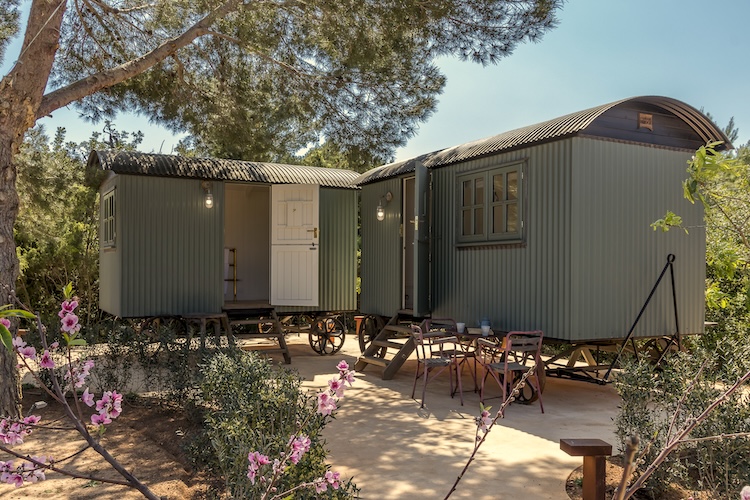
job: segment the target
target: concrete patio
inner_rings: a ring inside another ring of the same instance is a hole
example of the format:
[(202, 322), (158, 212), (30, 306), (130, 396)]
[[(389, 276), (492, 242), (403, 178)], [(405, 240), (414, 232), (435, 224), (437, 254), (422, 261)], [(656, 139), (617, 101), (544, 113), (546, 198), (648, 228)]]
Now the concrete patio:
[[(386, 499), (444, 498), (472, 453), (476, 427), (474, 417), (479, 414), (479, 395), (473, 392), (469, 371), (465, 372), (464, 407), (457, 397), (450, 398), (447, 371), (428, 385), (425, 408), (420, 408), (420, 402), (410, 398), (416, 361), (410, 358), (392, 380), (384, 381), (378, 368), (370, 367), (358, 374), (356, 383), (347, 392), (334, 421), (327, 426), (325, 433), (333, 469), (354, 480), (363, 499)], [(611, 443), (617, 453), (613, 421), (620, 400), (613, 387), (549, 377), (544, 393), (545, 414), (540, 413), (539, 405), (511, 405), (485, 442), (451, 498), (462, 499), (566, 499), (565, 482), (569, 474), (582, 463), (582, 457), (570, 457), (559, 448), (560, 438), (599, 438)], [(350, 334), (339, 354), (321, 357), (310, 348), (306, 335), (288, 337), (292, 359), (291, 366), (305, 379), (304, 386), (319, 392), (336, 372), (335, 364), (343, 359), (353, 366), (359, 353), (356, 337)], [(487, 402), (496, 410), (501, 401), (496, 398)], [(492, 395), (499, 395), (501, 390), (494, 385)], [(281, 362), (281, 356), (273, 354), (274, 360)]]

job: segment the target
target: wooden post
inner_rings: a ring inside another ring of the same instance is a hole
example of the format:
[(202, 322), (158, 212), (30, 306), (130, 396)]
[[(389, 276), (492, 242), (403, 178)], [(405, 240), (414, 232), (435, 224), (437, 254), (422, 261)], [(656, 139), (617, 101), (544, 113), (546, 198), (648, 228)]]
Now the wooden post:
[(612, 445), (600, 439), (560, 439), (560, 448), (571, 456), (583, 456), (583, 492), (582, 496), (583, 500), (605, 500), (606, 480), (606, 457), (612, 455)]

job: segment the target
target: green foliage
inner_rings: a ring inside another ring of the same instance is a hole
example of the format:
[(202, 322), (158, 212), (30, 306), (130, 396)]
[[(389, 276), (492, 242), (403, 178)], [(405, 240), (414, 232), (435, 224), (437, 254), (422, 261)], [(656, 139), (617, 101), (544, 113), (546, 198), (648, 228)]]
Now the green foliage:
[[(628, 436), (634, 435), (639, 438), (645, 454), (638, 463), (637, 475), (660, 454), (672, 432), (699, 415), (732, 383), (750, 368), (749, 347), (742, 342), (727, 340), (710, 351), (698, 348), (690, 353), (682, 353), (668, 358), (658, 371), (645, 360), (630, 364), (614, 382), (623, 402), (615, 422), (617, 435), (623, 450)], [(697, 441), (689, 441), (673, 452), (649, 479), (646, 485), (657, 496), (669, 486), (670, 482), (677, 482), (689, 488), (712, 490), (724, 499), (735, 495), (745, 483), (750, 471), (750, 441), (746, 438)], [(689, 434), (692, 439), (750, 431), (750, 398), (740, 391), (714, 410)], [(706, 362), (704, 370), (699, 369)]]
[[(141, 74), (80, 101), (84, 113), (93, 120), (112, 116), (120, 109), (136, 110), (175, 130), (187, 131), (192, 136), (187, 149), (219, 157), (260, 161), (280, 161), (321, 140), (332, 141), (348, 154), (387, 158), (416, 131), (418, 123), (431, 116), (446, 80), (434, 64), (436, 57), (454, 56), (484, 64), (496, 63), (525, 41), (535, 41), (556, 24), (555, 14), (563, 0), (437, 0), (432, 2), (311, 0), (304, 2), (237, 2), (227, 14), (209, 25), (209, 35), (203, 36)], [(54, 66), (53, 81), (57, 88), (136, 58), (184, 32), (215, 8), (216, 4), (190, 0), (175, 2), (156, 2), (121, 11), (93, 1), (83, 17), (70, 10), (61, 29), (60, 49)]]
[(134, 149), (140, 142), (142, 135), (117, 132), (112, 124), (107, 121), (104, 130), (108, 137), (107, 143), (100, 140), (101, 134), (95, 132), (89, 140), (79, 144), (65, 141), (65, 129), (58, 129), (52, 141), (46, 136), (42, 127), (33, 128), (27, 135), (17, 158), (20, 208), (15, 227), (15, 237), (21, 272), (17, 286), (17, 294), (25, 304), (34, 304), (41, 312), (45, 322), (56, 314), (58, 305), (58, 292), (68, 283), (75, 282), (83, 307), (78, 313), (84, 326), (98, 320), (98, 188), (102, 173), (87, 171), (86, 161), (91, 150), (113, 146), (122, 149)]
[(0, 5), (0, 60), (3, 60), (7, 46), (11, 39), (15, 36), (18, 31), (19, 25), (19, 12), (17, 8), (20, 0), (4, 0), (2, 5)]
[[(269, 361), (254, 352), (231, 351), (216, 354), (201, 369), (203, 379), (200, 386), (199, 404), (205, 408), (205, 434), (192, 448), (194, 461), (224, 478), (227, 491), (233, 498), (258, 498), (264, 489), (260, 482), (253, 486), (247, 478), (248, 452), (258, 451), (274, 459), (284, 452), (291, 436), (300, 433), (305, 434), (312, 440), (311, 448), (296, 465), (290, 466), (278, 486), (279, 493), (300, 484), (322, 476), (328, 467), (325, 463), (326, 454), (321, 434), (326, 418), (316, 413), (315, 397), (308, 394), (301, 388), (299, 377), (291, 371), (273, 367)], [(332, 490), (323, 495), (316, 495), (314, 490), (305, 489), (295, 492), (294, 498), (352, 498), (354, 485), (347, 484), (337, 491)]]

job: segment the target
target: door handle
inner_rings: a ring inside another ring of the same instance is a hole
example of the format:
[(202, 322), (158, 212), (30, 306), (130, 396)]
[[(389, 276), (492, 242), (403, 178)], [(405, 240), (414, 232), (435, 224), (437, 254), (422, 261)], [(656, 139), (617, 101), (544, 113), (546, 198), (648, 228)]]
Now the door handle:
[(315, 233), (313, 235), (314, 238), (318, 238), (318, 228), (316, 227), (312, 229), (308, 229), (307, 232), (311, 232)]

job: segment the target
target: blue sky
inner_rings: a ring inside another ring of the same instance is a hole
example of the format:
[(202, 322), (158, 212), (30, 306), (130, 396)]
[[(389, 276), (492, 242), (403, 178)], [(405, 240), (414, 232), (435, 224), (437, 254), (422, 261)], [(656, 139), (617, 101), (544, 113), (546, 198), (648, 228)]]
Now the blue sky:
[[(740, 130), (739, 145), (750, 141), (750, 38), (746, 33), (750, 15), (750, 0), (568, 0), (559, 16), (561, 24), (538, 43), (520, 45), (513, 54), (496, 65), (488, 67), (452, 59), (442, 59), (437, 62), (447, 76), (447, 84), (436, 111), (420, 128), (416, 136), (395, 152), (398, 160), (478, 139), (624, 98), (642, 95), (660, 95), (675, 98), (711, 113), (720, 127), (724, 127), (733, 115)], [(142, 130), (146, 136), (141, 150), (169, 153), (180, 137), (162, 128), (149, 124), (147, 118), (123, 113), (114, 121), (119, 130)], [(103, 124), (93, 125), (79, 120), (75, 109), (57, 110), (52, 117), (41, 120), (51, 134), (57, 126), (66, 126), (70, 140), (84, 140), (94, 130), (102, 130)], [(0, 68), (3, 75), (18, 52), (11, 45)]]

